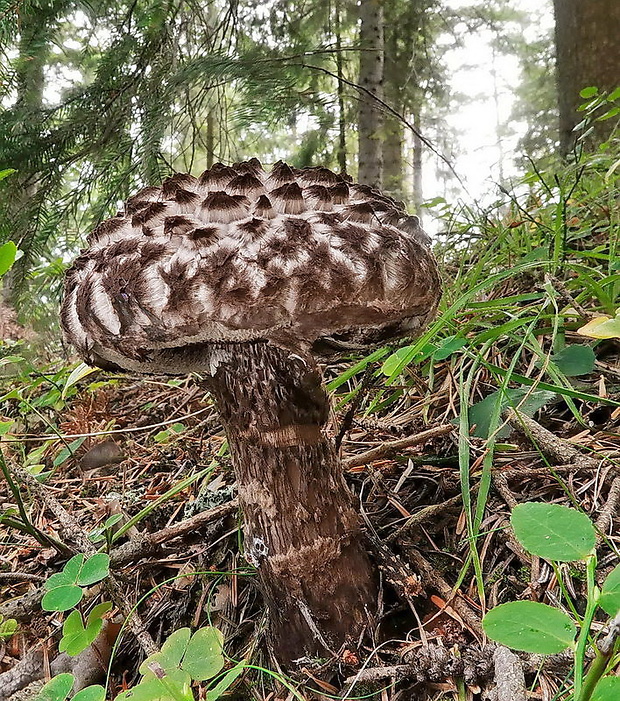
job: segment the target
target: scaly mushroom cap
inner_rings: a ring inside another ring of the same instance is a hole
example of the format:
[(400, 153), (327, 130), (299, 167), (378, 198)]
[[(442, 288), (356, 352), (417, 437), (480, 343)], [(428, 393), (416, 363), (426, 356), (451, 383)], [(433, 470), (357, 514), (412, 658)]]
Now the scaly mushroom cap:
[(228, 167), (218, 163), (199, 177), (178, 173), (158, 187), (146, 187), (128, 200), (124, 211), (99, 225), (88, 237), (89, 248), (81, 253), (67, 273), (61, 320), (66, 337), (89, 363), (146, 372), (178, 372), (193, 369), (208, 344), (265, 340), (285, 348), (322, 352), (340, 348), (363, 348), (402, 335), (416, 335), (435, 314), (441, 292), (436, 263), (417, 217), (408, 217), (401, 203), (321, 167), (295, 169), (280, 161), (266, 174), (257, 158)]

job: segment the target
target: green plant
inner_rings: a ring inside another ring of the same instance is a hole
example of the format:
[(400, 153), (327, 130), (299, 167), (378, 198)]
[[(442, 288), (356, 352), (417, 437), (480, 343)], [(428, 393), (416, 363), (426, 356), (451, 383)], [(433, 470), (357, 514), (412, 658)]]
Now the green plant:
[(14, 262), (15, 262), (18, 250), (16, 245), (11, 241), (9, 241), (0, 246), (0, 277), (6, 273), (10, 269)]
[[(512, 513), (511, 522), (515, 535), (523, 547), (531, 554), (547, 559), (553, 564), (559, 584), (573, 615), (546, 604), (529, 601), (519, 601), (502, 604), (489, 611), (483, 619), (484, 630), (491, 639), (517, 650), (548, 655), (572, 648), (575, 656), (573, 696), (574, 701), (588, 701), (592, 699), (607, 701), (618, 698), (620, 693), (620, 677), (607, 677), (601, 680), (620, 644), (616, 637), (611, 643), (607, 641), (595, 648), (596, 657), (586, 671), (586, 650), (592, 636), (591, 627), (599, 607), (613, 618), (620, 614), (620, 564), (611, 572), (600, 590), (595, 583), (595, 573), (597, 562), (595, 551), (596, 537), (594, 526), (586, 515), (574, 509), (556, 504), (527, 503), (516, 506)], [(584, 561), (586, 570), (587, 596), (585, 613), (579, 617), (563, 583), (562, 574), (556, 563)], [(575, 622), (580, 626), (578, 636)]]
[(12, 637), (16, 632), (18, 628), (18, 622), (14, 619), (4, 619), (2, 615), (0, 615), (0, 640), (6, 640)]
[(65, 565), (62, 571), (53, 575), (46, 580), (44, 586), (47, 591), (42, 600), (42, 608), (47, 611), (66, 611), (76, 606), (81, 600), (84, 594), (84, 588), (104, 579), (109, 574), (109, 564), (110, 560), (107, 554), (99, 553), (87, 558), (82, 554), (75, 555)]
[(195, 701), (191, 686), (192, 681), (212, 681), (206, 693), (206, 701), (215, 701), (228, 689), (247, 666), (245, 661), (240, 662), (227, 671), (222, 672), (225, 662), (223, 651), (223, 637), (220, 631), (213, 627), (204, 627), (192, 634), (189, 628), (182, 628), (172, 633), (164, 643), (160, 652), (150, 656), (140, 666), (141, 680), (135, 687), (118, 695), (115, 701)]
[[(52, 678), (40, 691), (32, 701), (65, 701), (71, 692), (75, 679), (73, 675), (69, 673), (63, 673)], [(72, 698), (72, 701), (105, 701), (105, 689), (99, 685), (91, 685), (75, 694)]]
[(103, 626), (103, 616), (111, 609), (112, 605), (110, 602), (103, 602), (93, 608), (89, 614), (85, 626), (81, 613), (77, 610), (73, 610), (67, 617), (63, 625), (63, 635), (59, 644), (59, 652), (65, 652), (70, 656), (75, 656), (79, 654), (91, 645), (97, 638)]

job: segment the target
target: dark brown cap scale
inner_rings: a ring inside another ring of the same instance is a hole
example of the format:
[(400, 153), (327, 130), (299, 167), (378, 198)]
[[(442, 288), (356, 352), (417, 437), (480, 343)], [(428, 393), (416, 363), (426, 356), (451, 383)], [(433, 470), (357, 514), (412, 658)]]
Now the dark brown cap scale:
[(440, 281), (428, 240), (416, 217), (409, 217), (400, 204), (371, 188), (352, 183), (325, 168), (295, 169), (280, 161), (267, 174), (255, 158), (232, 166), (217, 164), (197, 178), (178, 173), (159, 187), (147, 187), (128, 200), (125, 212), (99, 225), (88, 238), (89, 247), (67, 273), (61, 319), (66, 336), (90, 362), (145, 372), (179, 372), (185, 368), (174, 367), (174, 353), (182, 347), (213, 343), (261, 340), (303, 350), (333, 346), (364, 347), (404, 333), (416, 335), (435, 314), (440, 295)]

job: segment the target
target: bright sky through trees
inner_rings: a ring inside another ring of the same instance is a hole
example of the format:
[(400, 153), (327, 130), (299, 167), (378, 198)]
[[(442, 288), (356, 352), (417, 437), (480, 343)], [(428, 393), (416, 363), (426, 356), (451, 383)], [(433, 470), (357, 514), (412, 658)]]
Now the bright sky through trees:
[[(458, 142), (459, 150), (451, 160), (456, 171), (466, 184), (467, 192), (457, 192), (461, 198), (487, 199), (497, 194), (496, 185), (503, 170), (504, 177), (517, 176), (519, 171), (514, 162), (518, 157), (517, 144), (525, 129), (524, 123), (511, 122), (509, 133), (502, 134), (498, 144), (498, 124), (502, 132), (509, 120), (515, 103), (515, 89), (520, 80), (520, 68), (518, 58), (514, 55), (494, 54), (492, 46), (493, 33), (490, 29), (463, 36), (463, 45), (449, 50), (445, 54), (452, 91), (470, 96), (470, 102), (458, 106), (448, 119), (449, 123), (460, 135)], [(546, 35), (553, 41), (553, 12), (551, 0), (515, 0), (514, 9), (526, 12), (529, 20), (523, 37), (529, 42)], [(430, 198), (444, 194), (439, 183), (435, 180), (433, 168), (426, 168), (425, 197)], [(476, 6), (478, 0), (449, 0), (448, 4), (454, 9)]]

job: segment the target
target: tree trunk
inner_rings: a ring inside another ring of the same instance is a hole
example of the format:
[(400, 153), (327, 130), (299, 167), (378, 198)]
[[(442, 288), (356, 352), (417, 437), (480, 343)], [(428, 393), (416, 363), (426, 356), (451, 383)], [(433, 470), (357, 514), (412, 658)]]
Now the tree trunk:
[(413, 172), (413, 178), (412, 199), (416, 214), (421, 218), (422, 214), (423, 192), (423, 162), (422, 155), (424, 145), (419, 135), (421, 132), (421, 119), (419, 106), (417, 106), (413, 114), (413, 123), (416, 130), (413, 134), (413, 156), (412, 160)]
[(382, 151), (381, 144), (382, 114), (380, 106), (370, 95), (383, 99), (384, 25), (382, 0), (360, 0), (360, 62), (359, 85), (372, 94), (361, 92), (360, 97), (358, 128), (359, 143), (358, 160), (358, 179), (360, 183), (379, 188), (382, 186)]
[(360, 527), (333, 443), (324, 432), (329, 413), (329, 400), (322, 386), (320, 371), (312, 361), (265, 343), (222, 345), (221, 359), (207, 385), (215, 397), (229, 441), (245, 525), (245, 557), (257, 567), (270, 618), (270, 642), (277, 659), (287, 666), (303, 656), (322, 656), (337, 652), (343, 644), (353, 647), (374, 611), (376, 596), (376, 578), (364, 548)]
[[(403, 154), (404, 134), (402, 122), (392, 114), (386, 114), (382, 147), (383, 172), (382, 176), (383, 188), (388, 194), (398, 200), (405, 199)], [(399, 26), (387, 23), (385, 33), (384, 86), (385, 101), (398, 113), (403, 113), (402, 66), (399, 51)]]
[(342, 49), (342, 36), (340, 0), (335, 0), (334, 9), (335, 36), (336, 50), (337, 82), (338, 110), (339, 137), (338, 144), (337, 157), (340, 173), (347, 174), (347, 154), (346, 131), (346, 118), (344, 100), (344, 71)]
[[(558, 93), (560, 117), (560, 145), (563, 154), (569, 153), (574, 143), (575, 137), (572, 130), (582, 118), (576, 109), (583, 100), (578, 94), (584, 87), (595, 86), (602, 90), (612, 90), (620, 84), (620, 2), (616, 0), (554, 0), (556, 25), (555, 30)], [(601, 143), (610, 135), (614, 119), (594, 123), (593, 143)]]

